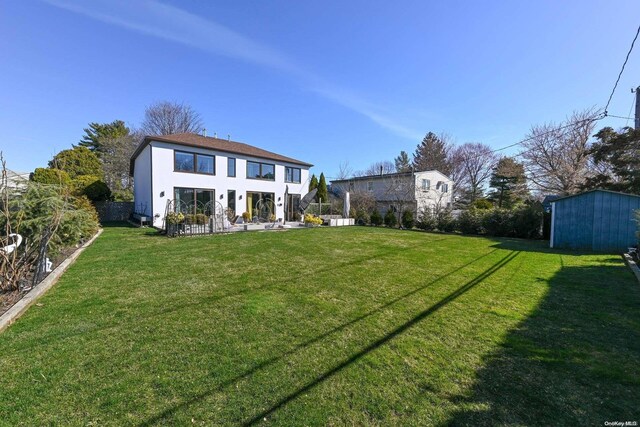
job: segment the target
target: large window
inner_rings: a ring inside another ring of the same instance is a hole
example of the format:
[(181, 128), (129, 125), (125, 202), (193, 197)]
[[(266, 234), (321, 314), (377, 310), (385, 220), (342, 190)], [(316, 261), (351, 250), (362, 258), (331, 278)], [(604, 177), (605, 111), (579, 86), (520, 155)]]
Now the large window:
[(300, 183), (301, 181), (301, 168), (285, 167), (285, 182), (292, 183)]
[(236, 177), (236, 159), (234, 158), (228, 158), (228, 177)]
[(215, 156), (184, 152), (178, 151), (174, 151), (174, 170), (180, 172), (187, 172), (204, 174), (215, 175)]
[(425, 190), (430, 190), (430, 180), (428, 179), (422, 179), (422, 189)]
[(215, 197), (215, 191), (210, 189), (184, 188), (174, 187), (175, 209), (176, 212), (181, 212), (185, 214), (210, 214)]
[(247, 178), (252, 179), (258, 179), (271, 180), (271, 181), (275, 180), (275, 165), (271, 164), (247, 161)]

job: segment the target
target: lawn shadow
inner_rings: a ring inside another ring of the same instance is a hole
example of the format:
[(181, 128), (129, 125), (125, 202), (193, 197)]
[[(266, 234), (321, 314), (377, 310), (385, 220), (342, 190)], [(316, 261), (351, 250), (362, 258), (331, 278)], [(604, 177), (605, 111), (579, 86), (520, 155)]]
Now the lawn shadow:
[(562, 249), (554, 248), (549, 248), (549, 240), (539, 240), (503, 237), (505, 238), (484, 236), (483, 238), (497, 242), (491, 246), (493, 247), (506, 250), (528, 252), (536, 252), (540, 253), (577, 256), (594, 255), (602, 255), (602, 252), (598, 252), (583, 250)]
[[(302, 350), (381, 312), (391, 306), (416, 294), (434, 284), (494, 253), (495, 249), (478, 257), (473, 260), (446, 273), (421, 286), (394, 298), (366, 313), (299, 344), (277, 356), (266, 360), (237, 376), (224, 381), (215, 388), (174, 406), (143, 422), (138, 426), (149, 426), (167, 418), (176, 412), (206, 398), (211, 395), (260, 371)], [(275, 411), (301, 394), (309, 390), (354, 362), (361, 357), (374, 350), (426, 317), (469, 290), (497, 271), (518, 255), (517, 253), (510, 253), (488, 269), (443, 299), (387, 335), (368, 346), (342, 363), (276, 404), (268, 410), (258, 415), (246, 423), (249, 424), (255, 423)]]
[(461, 409), (449, 420), (452, 425), (604, 425), (604, 421), (625, 420), (638, 420), (640, 403), (640, 291), (623, 266), (605, 265), (595, 267), (564, 267), (548, 282), (549, 290), (543, 301), (530, 316), (508, 334), (499, 350), (485, 358), (484, 365), (477, 373), (476, 383), (470, 392), (452, 399), (453, 403)]

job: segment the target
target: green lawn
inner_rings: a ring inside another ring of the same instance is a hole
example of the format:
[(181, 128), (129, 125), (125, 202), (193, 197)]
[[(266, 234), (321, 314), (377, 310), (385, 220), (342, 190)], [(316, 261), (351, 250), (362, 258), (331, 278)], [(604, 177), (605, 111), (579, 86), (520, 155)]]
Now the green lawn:
[(228, 425), (269, 423), (283, 425), (433, 425), (447, 424), (602, 425), (607, 420), (640, 420), (640, 287), (618, 256), (551, 251), (541, 242), (478, 238), (361, 227), (297, 230), (169, 239), (155, 235), (151, 229), (109, 227), (43, 299), (0, 336), (0, 422), (4, 425)]

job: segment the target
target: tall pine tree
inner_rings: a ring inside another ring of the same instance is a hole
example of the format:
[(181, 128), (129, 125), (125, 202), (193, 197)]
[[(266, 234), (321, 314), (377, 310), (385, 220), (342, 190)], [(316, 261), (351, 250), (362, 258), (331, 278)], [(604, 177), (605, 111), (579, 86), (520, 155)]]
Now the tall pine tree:
[(89, 127), (84, 129), (85, 134), (82, 138), (78, 145), (84, 147), (85, 147), (94, 152), (99, 156), (102, 154), (102, 144), (101, 140), (108, 139), (115, 139), (127, 136), (130, 134), (130, 129), (126, 127), (124, 122), (120, 120), (116, 120), (110, 123), (106, 123), (102, 124), (93, 122), (89, 123)]
[(396, 172), (410, 172), (412, 168), (410, 159), (406, 151), (401, 151), (399, 155), (399, 156), (394, 159)]
[(432, 132), (428, 132), (421, 143), (417, 145), (413, 160), (413, 166), (416, 171), (437, 170), (446, 175), (450, 175), (452, 167), (448, 157), (448, 152), (449, 148), (447, 143), (443, 139)]
[(313, 189), (318, 188), (318, 180), (314, 173), (310, 180), (309, 186), (308, 189), (309, 192), (313, 191)]
[(324, 174), (322, 172), (318, 183), (318, 191), (316, 195), (316, 200), (318, 201), (322, 201), (323, 203), (327, 203), (328, 201), (328, 190)]
[(490, 186), (494, 189), (490, 194), (490, 199), (500, 208), (511, 208), (516, 203), (526, 198), (528, 194), (524, 166), (516, 161), (511, 157), (502, 157), (494, 169), (490, 181)]

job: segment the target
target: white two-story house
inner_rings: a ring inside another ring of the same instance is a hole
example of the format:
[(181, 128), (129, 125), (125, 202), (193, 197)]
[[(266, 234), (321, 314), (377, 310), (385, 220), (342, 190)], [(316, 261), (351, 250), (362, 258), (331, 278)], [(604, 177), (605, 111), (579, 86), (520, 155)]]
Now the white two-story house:
[(452, 199), (453, 181), (447, 176), (436, 170), (426, 171), (394, 173), (354, 177), (342, 180), (335, 180), (331, 182), (332, 188), (339, 193), (349, 192), (369, 195), (376, 201), (376, 209), (383, 215), (390, 209), (395, 212), (400, 212), (407, 209), (413, 212), (415, 217), (419, 217), (421, 212), (427, 209), (433, 212), (438, 209), (450, 209), (452, 205)]
[[(190, 133), (159, 136), (147, 136), (132, 155), (130, 163), (130, 172), (134, 179), (134, 200), (136, 213), (152, 217), (154, 226), (161, 227), (170, 201), (175, 205), (185, 206), (218, 203), (239, 215), (246, 211), (253, 216), (258, 208), (266, 204), (277, 218), (293, 221), (301, 197), (307, 192), (311, 164), (242, 143)], [(286, 205), (284, 198), (288, 187), (288, 192)]]

